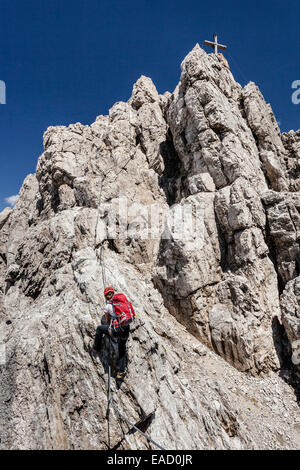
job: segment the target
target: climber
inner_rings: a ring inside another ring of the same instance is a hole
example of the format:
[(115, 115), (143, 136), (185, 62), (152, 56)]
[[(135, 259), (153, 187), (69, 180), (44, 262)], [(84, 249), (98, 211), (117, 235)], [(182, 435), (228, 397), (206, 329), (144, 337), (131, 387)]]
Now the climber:
[(93, 351), (97, 353), (101, 351), (102, 340), (103, 334), (110, 336), (113, 341), (117, 341), (119, 350), (117, 379), (121, 379), (124, 375), (125, 371), (126, 353), (126, 343), (129, 336), (130, 328), (130, 323), (135, 319), (135, 313), (131, 302), (129, 302), (124, 294), (116, 294), (113, 288), (110, 286), (105, 288), (104, 293), (106, 300), (106, 306), (104, 307), (104, 311), (107, 325), (99, 325), (97, 328), (93, 347)]

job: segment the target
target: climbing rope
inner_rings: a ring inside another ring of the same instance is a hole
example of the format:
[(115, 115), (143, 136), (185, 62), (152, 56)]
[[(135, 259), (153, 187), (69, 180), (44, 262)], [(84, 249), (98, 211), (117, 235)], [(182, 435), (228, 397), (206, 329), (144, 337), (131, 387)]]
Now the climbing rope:
[[(122, 420), (128, 424), (132, 428), (139, 432), (148, 442), (150, 442), (160, 450), (166, 450), (156, 442), (127, 419), (124, 415), (120, 413), (114, 402), (112, 397), (110, 384), (111, 378), (111, 338), (109, 338), (110, 344), (110, 357), (108, 373), (108, 403), (106, 416), (109, 421), (110, 407), (112, 407), (115, 412), (120, 418)], [(104, 256), (103, 244), (102, 242), (100, 256), (100, 261), (102, 261), (102, 269), (103, 285), (106, 285), (105, 271)], [(191, 78), (185, 66), (186, 73), (191, 84)], [(127, 163), (132, 159), (132, 155), (125, 166), (126, 168)], [(200, 99), (197, 93), (196, 94), (197, 98)], [(101, 185), (101, 193), (102, 191), (102, 183)], [(119, 172), (116, 176), (120, 173)], [(96, 227), (97, 230), (97, 224)], [(102, 182), (103, 184), (103, 179)]]
[(115, 412), (118, 414), (120, 418), (124, 421), (130, 426), (137, 431), (142, 435), (150, 442), (155, 445), (155, 446), (161, 450), (166, 450), (142, 431), (128, 420), (126, 417), (121, 414), (114, 404), (114, 403), (111, 399), (111, 405)]
[[(102, 193), (103, 185), (104, 182), (109, 173), (114, 169), (113, 165), (107, 172), (107, 173), (103, 175), (101, 182), (99, 199), (95, 229), (95, 248), (97, 248), (98, 247), (96, 242), (97, 240), (97, 230), (100, 214), (100, 209)], [(99, 253), (100, 260), (100, 264), (102, 267), (102, 271), (103, 287), (105, 287), (106, 283), (105, 269), (104, 260), (104, 244), (105, 240), (101, 242), (100, 247), (100, 255)], [(115, 179), (121, 172), (121, 171), (125, 170), (129, 162), (132, 160), (134, 155), (132, 154), (128, 159), (125, 164), (119, 171), (119, 172), (115, 174)]]
[(110, 409), (111, 397), (110, 378), (111, 380), (111, 338), (109, 338), (109, 353), (110, 361), (109, 359), (108, 377), (108, 402), (106, 416), (107, 421), (109, 418)]
[[(124, 416), (120, 413), (113, 400), (111, 389), (111, 363), (112, 359), (111, 354), (111, 337), (109, 337), (109, 358), (108, 375), (107, 404), (106, 418), (109, 426), (110, 408), (111, 406), (119, 416), (119, 417), (137, 431), (150, 442), (158, 448), (162, 450), (166, 450), (157, 443), (142, 431), (138, 427), (133, 424)], [(99, 197), (98, 202), (98, 207), (96, 223), (95, 230), (95, 247), (97, 250), (97, 230), (100, 214), (100, 208), (102, 199), (102, 195), (103, 185), (105, 180), (109, 174), (115, 167), (111, 166), (107, 172), (103, 176), (101, 181)], [(99, 260), (102, 270), (102, 277), (103, 287), (107, 286), (106, 285), (105, 260), (104, 240), (100, 245), (100, 249)], [(135, 154), (135, 149), (128, 159), (125, 164), (114, 176), (115, 178), (126, 168), (128, 164), (133, 158)], [(130, 107), (129, 109), (129, 122), (131, 125)]]
[[(111, 165), (111, 166), (107, 171), (102, 177), (100, 187), (97, 210), (97, 216), (95, 228), (95, 248), (98, 249), (97, 242), (97, 229), (100, 216), (100, 209), (102, 198), (103, 185), (105, 180), (111, 172), (115, 169), (115, 165)], [(100, 244), (100, 255), (99, 253), (100, 260), (100, 264), (102, 267), (102, 271), (103, 287), (105, 287), (106, 283), (105, 269), (104, 260), (104, 240)], [(135, 149), (129, 157), (125, 163), (121, 168), (114, 176), (115, 179), (121, 172), (121, 171), (125, 170), (130, 161), (132, 160), (135, 155)], [(131, 111), (129, 107), (129, 123), (131, 127)]]
[(234, 59), (231, 54), (227, 52), (228, 56), (230, 57), (232, 61), (235, 65), (238, 71), (245, 81), (247, 84), (249, 80), (248, 80), (243, 72), (240, 67), (237, 61), (237, 60)]
[(130, 426), (137, 431), (150, 442), (156, 446), (158, 448), (162, 450), (166, 450), (146, 434), (142, 431), (135, 425), (129, 421), (126, 417), (121, 414), (115, 405), (113, 401), (113, 397), (112, 397), (110, 384), (111, 380), (111, 338), (109, 338), (110, 348), (109, 346), (110, 353), (110, 357), (108, 371), (108, 401), (106, 414), (106, 418), (109, 422), (110, 409), (110, 405), (123, 421), (124, 421)]

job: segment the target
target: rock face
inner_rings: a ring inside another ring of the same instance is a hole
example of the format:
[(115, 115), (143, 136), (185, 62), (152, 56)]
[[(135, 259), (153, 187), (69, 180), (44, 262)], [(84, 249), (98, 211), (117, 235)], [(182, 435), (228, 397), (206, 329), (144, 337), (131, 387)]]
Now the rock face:
[(143, 449), (156, 447), (137, 432), (128, 434), (129, 428), (115, 411), (111, 410), (109, 424), (106, 419), (109, 342), (105, 343), (99, 356), (93, 356), (90, 346), (104, 308), (103, 287), (108, 284), (129, 297), (138, 313), (128, 343), (128, 369), (126, 379), (112, 397), (118, 410), (166, 449), (229, 449), (300, 448), (300, 419), (296, 396), (300, 331), (299, 296), (299, 235), (300, 231), (299, 166), (300, 131), (281, 134), (272, 111), (253, 82), (242, 88), (235, 80), (221, 56), (206, 53), (197, 45), (182, 63), (180, 81), (173, 94), (159, 95), (151, 79), (143, 76), (138, 80), (128, 101), (116, 103), (106, 116), (99, 116), (91, 126), (77, 124), (48, 128), (44, 135), (44, 151), (38, 160), (36, 174), (26, 177), (15, 207), (0, 213), (0, 449)]

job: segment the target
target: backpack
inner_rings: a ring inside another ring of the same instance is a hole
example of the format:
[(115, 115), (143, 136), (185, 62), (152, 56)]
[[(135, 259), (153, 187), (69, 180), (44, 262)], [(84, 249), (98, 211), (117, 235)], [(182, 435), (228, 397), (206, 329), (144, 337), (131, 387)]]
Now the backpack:
[(128, 301), (128, 300), (124, 294), (120, 293), (115, 295), (114, 296), (111, 301), (114, 311), (117, 317), (117, 318), (113, 320), (113, 326), (116, 327), (125, 325), (128, 321), (133, 321), (135, 317), (135, 312), (133, 308), (132, 303)]

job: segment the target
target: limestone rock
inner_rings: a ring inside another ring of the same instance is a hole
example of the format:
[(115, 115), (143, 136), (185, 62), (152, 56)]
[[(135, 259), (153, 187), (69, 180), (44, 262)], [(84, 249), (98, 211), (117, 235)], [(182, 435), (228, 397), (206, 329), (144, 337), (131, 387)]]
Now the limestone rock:
[(299, 275), (300, 259), (300, 250), (299, 246), (300, 234), (300, 193), (279, 193), (272, 191), (268, 191), (263, 196), (263, 200), (266, 206), (266, 211), (268, 222), (270, 238), (273, 243), (274, 251), (276, 257), (278, 274), (284, 284)]
[(292, 361), (296, 367), (300, 377), (300, 275), (287, 283), (284, 291), (281, 296), (282, 320), (291, 346), (292, 352)]
[(5, 225), (9, 218), (11, 214), (12, 210), (13, 209), (6, 207), (0, 214), (0, 229), (2, 229), (4, 225)]
[(290, 185), (289, 187), (290, 191), (300, 191), (300, 132), (291, 131), (288, 133), (283, 133), (281, 136), (283, 144), (287, 152), (287, 154), (284, 159), (284, 164), (289, 177)]
[[(109, 344), (107, 339), (99, 356), (92, 355), (91, 346), (97, 325), (103, 321), (103, 287), (108, 284), (129, 297), (138, 313), (128, 343), (128, 372), (119, 392), (113, 391), (113, 400), (121, 414), (134, 423), (141, 422), (144, 431), (166, 449), (297, 449), (300, 444), (298, 410), (293, 391), (300, 384), (291, 379), (294, 370), (289, 364), (298, 358), (299, 321), (299, 131), (281, 134), (270, 106), (266, 104), (257, 86), (251, 82), (243, 89), (235, 80), (228, 65), (220, 55), (207, 54), (197, 44), (182, 63), (180, 81), (173, 93), (159, 94), (151, 79), (143, 76), (135, 83), (129, 102), (115, 102), (107, 116), (99, 115), (91, 125), (74, 124), (47, 128), (44, 137), (44, 150), (37, 163), (36, 174), (26, 177), (14, 209), (4, 209), (0, 216), (0, 449), (155, 449), (141, 434), (131, 432), (114, 411), (110, 412), (109, 431), (106, 418), (108, 365), (110, 361)], [(113, 389), (117, 348), (114, 344), (112, 351)]]
[(259, 151), (259, 155), (262, 162), (263, 168), (271, 188), (277, 191), (288, 190), (288, 184), (284, 170), (282, 166), (282, 160), (284, 159), (286, 152), (281, 140), (280, 131), (270, 105), (266, 104), (263, 97), (258, 88), (252, 81), (243, 89), (243, 101), (248, 123), (257, 141)]

